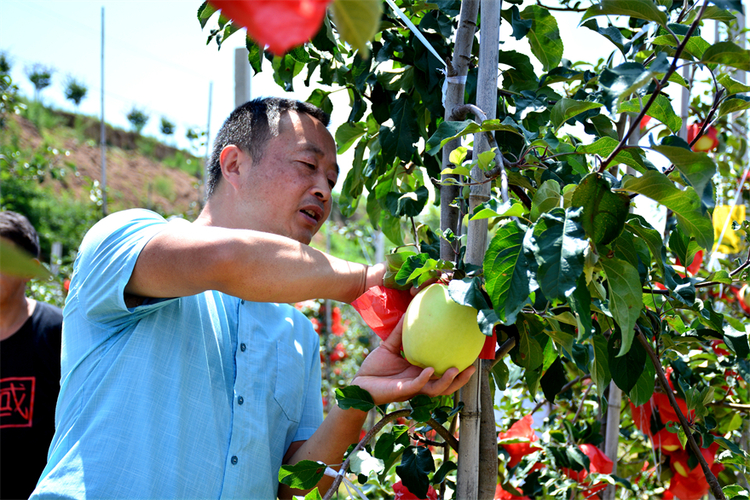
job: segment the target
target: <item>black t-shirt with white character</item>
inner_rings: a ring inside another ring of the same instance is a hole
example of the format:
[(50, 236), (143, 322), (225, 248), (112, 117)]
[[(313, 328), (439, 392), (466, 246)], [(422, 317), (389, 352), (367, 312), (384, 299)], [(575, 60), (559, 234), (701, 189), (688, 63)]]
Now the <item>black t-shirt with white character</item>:
[(47, 461), (47, 454), (55, 429), (55, 410), (61, 374), (60, 363), (62, 312), (59, 308), (38, 301), (34, 312), (17, 332), (0, 343), (0, 478), (0, 499), (28, 498), (35, 486)]

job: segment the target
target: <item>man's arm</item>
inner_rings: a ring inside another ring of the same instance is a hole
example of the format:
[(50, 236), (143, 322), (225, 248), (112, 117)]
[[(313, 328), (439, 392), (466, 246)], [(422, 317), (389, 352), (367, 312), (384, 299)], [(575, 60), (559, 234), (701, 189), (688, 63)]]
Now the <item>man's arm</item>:
[[(372, 395), (376, 406), (386, 403), (406, 401), (419, 394), (425, 394), (431, 397), (451, 394), (467, 383), (476, 368), (472, 366), (460, 373), (456, 368), (450, 368), (440, 379), (432, 379), (434, 368), (423, 369), (412, 365), (400, 355), (403, 317), (389, 337), (367, 356), (351, 385), (357, 385), (368, 391)], [(318, 429), (308, 441), (292, 443), (284, 458), (284, 463), (294, 464), (302, 460), (319, 461), (333, 465), (342, 463), (343, 456), (349, 446), (359, 441), (360, 431), (368, 413), (353, 409), (343, 410), (335, 405)], [(284, 485), (280, 485), (278, 497), (284, 499), (305, 493), (293, 490)], [(318, 484), (319, 490), (323, 496), (334, 479), (326, 476)]]
[(327, 298), (350, 303), (368, 288), (382, 283), (383, 265), (370, 267), (338, 259), (291, 239), (266, 232), (205, 226), (194, 224), (172, 224), (148, 242), (140, 254), (125, 293), (146, 297), (174, 297), (191, 295), (208, 290), (217, 290), (249, 301), (290, 303), (315, 298)]

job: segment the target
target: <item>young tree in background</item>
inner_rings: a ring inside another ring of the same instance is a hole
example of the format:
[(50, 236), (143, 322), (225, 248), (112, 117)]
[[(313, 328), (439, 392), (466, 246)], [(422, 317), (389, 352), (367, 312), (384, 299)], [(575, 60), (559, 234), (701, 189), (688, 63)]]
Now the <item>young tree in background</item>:
[(175, 130), (175, 124), (169, 120), (165, 117), (161, 117), (160, 130), (162, 134), (168, 137), (174, 134)]
[(126, 116), (128, 120), (131, 124), (133, 128), (136, 133), (140, 134), (142, 130), (145, 126), (149, 119), (148, 113), (144, 110), (140, 109), (134, 105), (131, 109)]
[(205, 137), (206, 133), (197, 127), (190, 127), (186, 133), (186, 138), (190, 141), (191, 151), (196, 155), (200, 148), (205, 145)]
[(52, 76), (54, 72), (54, 68), (36, 62), (34, 65), (26, 69), (26, 75), (35, 87), (35, 101), (39, 102), (40, 92), (51, 84)]
[(9, 74), (12, 65), (9, 56), (4, 52), (0, 52), (0, 74)]
[(87, 86), (82, 82), (71, 76), (68, 76), (66, 80), (64, 94), (67, 99), (74, 103), (76, 110), (78, 110), (81, 102), (85, 97), (88, 91)]

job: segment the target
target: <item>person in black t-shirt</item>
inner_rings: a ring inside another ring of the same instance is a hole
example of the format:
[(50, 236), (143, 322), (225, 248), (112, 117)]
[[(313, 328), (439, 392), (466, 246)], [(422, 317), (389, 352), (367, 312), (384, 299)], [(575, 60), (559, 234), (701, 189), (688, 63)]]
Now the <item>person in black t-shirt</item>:
[[(49, 446), (55, 430), (55, 407), (59, 391), (62, 312), (59, 308), (26, 297), (26, 285), (30, 278), (0, 273), (0, 499), (29, 498), (46, 463)], [(11, 243), (38, 259), (40, 252), (38, 236), (34, 228), (23, 215), (4, 210), (0, 215), (0, 238)]]

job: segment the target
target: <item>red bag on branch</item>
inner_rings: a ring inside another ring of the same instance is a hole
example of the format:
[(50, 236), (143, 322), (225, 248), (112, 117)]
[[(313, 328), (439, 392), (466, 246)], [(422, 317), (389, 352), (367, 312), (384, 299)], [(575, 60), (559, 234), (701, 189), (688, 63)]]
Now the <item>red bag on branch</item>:
[(382, 340), (386, 340), (405, 312), (412, 299), (412, 295), (409, 290), (398, 290), (379, 286), (371, 288), (355, 300), (351, 304), (361, 316), (365, 322)]
[(491, 336), (486, 337), (484, 345), (479, 355), (479, 359), (494, 360), (497, 344), (497, 338), (495, 329), (493, 327), (493, 332)]
[(225, 17), (229, 18), (236, 24), (246, 28), (249, 36), (262, 48), (267, 45), (270, 51), (276, 55), (282, 55), (290, 49), (303, 44), (312, 38), (320, 30), (327, 7), (331, 0), (210, 0), (211, 5), (220, 10)]

